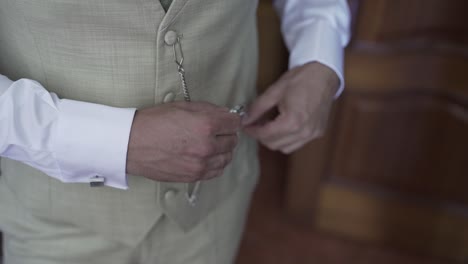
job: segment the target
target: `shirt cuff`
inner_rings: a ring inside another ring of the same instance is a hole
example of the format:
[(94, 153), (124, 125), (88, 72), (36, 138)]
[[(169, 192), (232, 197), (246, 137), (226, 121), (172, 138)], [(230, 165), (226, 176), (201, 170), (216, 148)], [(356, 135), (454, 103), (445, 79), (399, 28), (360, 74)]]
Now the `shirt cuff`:
[(101, 177), (105, 179), (104, 185), (121, 189), (128, 189), (126, 174), (126, 160), (131, 127), (136, 109), (132, 108), (118, 108), (84, 102), (62, 99), (59, 108), (59, 116), (57, 128), (57, 139), (55, 142), (56, 158), (61, 169), (62, 182), (78, 182), (89, 183), (91, 179), (97, 176)]
[[(337, 75), (340, 81), (340, 86), (335, 96), (336, 99), (342, 92), (344, 88), (344, 76), (343, 71), (344, 57), (344, 50), (339, 32), (331, 26), (324, 20), (317, 20), (316, 23), (303, 25), (295, 32), (293, 32), (292, 41), (288, 41), (291, 45), (289, 48), (290, 52), (289, 65), (289, 69), (315, 61), (325, 65), (333, 70)], [(285, 32), (285, 35), (290, 34)]]

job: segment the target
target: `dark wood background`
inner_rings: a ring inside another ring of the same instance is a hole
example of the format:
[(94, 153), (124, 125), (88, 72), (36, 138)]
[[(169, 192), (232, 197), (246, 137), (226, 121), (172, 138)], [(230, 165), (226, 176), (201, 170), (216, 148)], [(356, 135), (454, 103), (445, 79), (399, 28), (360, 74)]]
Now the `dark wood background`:
[(468, 15), (468, 0), (363, 0), (350, 1), (355, 11), (352, 41), (346, 52), (346, 91), (336, 104), (334, 115), (326, 137), (312, 143), (290, 157), (287, 179), (287, 208), (292, 217), (311, 227), (353, 239), (386, 245), (464, 261), (468, 260)]

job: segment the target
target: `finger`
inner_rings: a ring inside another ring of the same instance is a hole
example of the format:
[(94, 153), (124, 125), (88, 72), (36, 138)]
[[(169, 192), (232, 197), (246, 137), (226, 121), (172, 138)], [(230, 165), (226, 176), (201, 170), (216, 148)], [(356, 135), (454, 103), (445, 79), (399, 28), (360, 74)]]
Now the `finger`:
[(199, 180), (211, 178), (215, 177), (220, 174), (223, 170), (223, 164), (228, 164), (232, 158), (232, 153), (225, 153), (227, 154), (219, 155), (214, 158), (204, 162), (201, 162), (199, 158), (196, 158), (188, 156), (181, 157), (180, 159), (175, 159), (177, 160), (173, 167), (171, 166), (172, 169), (164, 169), (159, 171), (157, 175), (154, 176), (154, 179), (165, 182), (176, 182), (187, 183), (194, 182)]
[(191, 175), (187, 173), (176, 173), (170, 172), (164, 171), (166, 172), (160, 172), (155, 175), (149, 177), (151, 178), (158, 181), (165, 182), (177, 182), (186, 183), (196, 181), (196, 179)]
[(286, 139), (281, 145), (279, 142), (275, 149), (281, 150), (283, 153), (288, 154), (300, 148), (310, 142), (311, 140), (319, 138), (323, 135), (323, 130), (319, 130), (315, 129), (313, 133), (298, 133), (296, 138), (290, 138), (290, 141), (286, 141)]
[(219, 136), (227, 135), (231, 135), (235, 134), (240, 130), (241, 126), (241, 118), (239, 115), (227, 112), (218, 112), (216, 113), (212, 113), (210, 117), (210, 118), (212, 122), (214, 135)]
[(241, 117), (238, 115), (229, 112), (229, 108), (225, 107), (221, 107), (207, 102), (187, 102), (181, 101), (172, 103), (177, 107), (181, 108), (187, 111), (201, 113), (205, 118), (205, 125), (210, 134), (217, 135), (232, 134), (237, 133), (240, 128), (241, 124)]
[(308, 141), (299, 141), (290, 145), (285, 146), (280, 149), (284, 154), (290, 154), (295, 151), (299, 149), (305, 145)]
[(259, 140), (267, 142), (290, 135), (293, 132), (289, 126), (286, 119), (285, 115), (279, 115), (276, 119), (263, 125), (246, 127), (245, 129), (246, 133)]
[(173, 169), (180, 171), (176, 174), (178, 174), (181, 182), (192, 182), (200, 180), (204, 178), (206, 174), (210, 174), (212, 170), (208, 169), (208, 164), (207, 160), (199, 158), (188, 156), (184, 156), (177, 159), (181, 161), (180, 166)]
[(257, 98), (248, 109), (248, 113), (243, 120), (243, 125), (250, 125), (254, 123), (259, 119), (266, 113), (277, 105), (281, 99), (282, 95), (283, 87), (281, 83), (277, 83), (272, 86), (266, 90), (267, 91)]
[(287, 135), (283, 135), (282, 137), (270, 138), (264, 139), (262, 143), (268, 147), (273, 150), (280, 150), (288, 146), (300, 141), (304, 142), (309, 141), (319, 135), (320, 130), (304, 125), (299, 130), (291, 132)]
[(281, 150), (286, 147), (290, 145), (294, 144), (299, 141), (302, 140), (301, 135), (299, 132), (291, 134), (285, 136), (272, 139), (267, 139), (261, 142), (271, 150)]
[(225, 135), (217, 136), (214, 138), (215, 150), (214, 154), (216, 155), (220, 154), (229, 153), (233, 151), (236, 146), (238, 142), (238, 138), (237, 134), (232, 134), (234, 135)]
[(232, 152), (228, 152), (230, 153), (227, 153), (215, 156), (211, 158), (207, 161), (207, 170), (211, 171), (212, 170), (218, 170), (223, 169), (231, 162), (232, 158)]

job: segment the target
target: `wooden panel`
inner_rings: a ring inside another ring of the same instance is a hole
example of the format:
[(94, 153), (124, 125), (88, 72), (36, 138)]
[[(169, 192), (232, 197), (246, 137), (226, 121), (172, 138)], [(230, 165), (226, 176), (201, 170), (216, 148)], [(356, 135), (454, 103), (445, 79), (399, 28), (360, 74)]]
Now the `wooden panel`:
[(350, 181), (355, 181), (366, 184), (372, 184), (377, 188), (389, 188), (393, 190), (436, 199), (447, 200), (468, 205), (468, 165), (468, 109), (446, 98), (440, 98), (422, 94), (417, 94), (410, 96), (406, 95), (387, 97), (370, 97), (348, 96), (344, 101), (342, 118), (338, 132), (337, 143), (331, 175)]
[(413, 52), (407, 51), (403, 52), (395, 51), (388, 51), (376, 52), (373, 50), (360, 50), (352, 49), (347, 51), (345, 68), (346, 80), (346, 92), (371, 93), (405, 92), (410, 91), (444, 92), (452, 94), (456, 97), (468, 99), (468, 79), (466, 74), (468, 67), (468, 57), (454, 51), (448, 52), (423, 51)]
[(312, 143), (290, 157), (288, 173), (287, 202), (288, 210), (294, 218), (301, 218), (306, 225), (353, 238), (427, 253), (458, 260), (468, 260), (468, 75), (468, 24), (465, 17), (468, 12), (468, 0), (360, 0), (354, 36), (346, 54), (346, 88), (337, 108), (331, 128), (324, 139)]
[(466, 23), (466, 15), (468, 11), (468, 1), (463, 0), (362, 0), (357, 23), (357, 28), (355, 40), (374, 42), (390, 42), (394, 44), (398, 42), (409, 43), (414, 41), (428, 45), (433, 45), (442, 42), (450, 42), (456, 44), (464, 43), (468, 45), (468, 23)]
[(278, 17), (271, 4), (267, 1), (260, 2), (257, 14), (258, 18), (259, 38), (259, 63), (257, 87), (259, 87), (259, 92), (263, 91), (271, 84), (278, 79), (281, 74), (287, 69), (288, 61), (288, 55), (287, 50), (283, 42), (280, 30), (280, 22)]
[(290, 216), (295, 222), (310, 223), (314, 218), (321, 181), (323, 179), (331, 159), (331, 150), (329, 147), (333, 142), (333, 136), (337, 122), (335, 122), (336, 116), (338, 109), (338, 104), (335, 104), (329, 120), (329, 126), (324, 136), (309, 143), (297, 151), (291, 154), (288, 162), (287, 171), (286, 194), (287, 196), (285, 200), (287, 210)]
[(316, 225), (319, 229), (348, 236), (363, 241), (370, 241), (384, 245), (389, 245), (400, 248), (416, 250), (420, 252), (429, 252), (434, 255), (464, 261), (468, 261), (468, 212), (448, 207), (433, 207), (429, 204), (390, 195), (381, 194), (365, 189), (358, 192), (353, 188), (337, 183), (327, 183), (321, 187), (319, 208), (317, 214)]

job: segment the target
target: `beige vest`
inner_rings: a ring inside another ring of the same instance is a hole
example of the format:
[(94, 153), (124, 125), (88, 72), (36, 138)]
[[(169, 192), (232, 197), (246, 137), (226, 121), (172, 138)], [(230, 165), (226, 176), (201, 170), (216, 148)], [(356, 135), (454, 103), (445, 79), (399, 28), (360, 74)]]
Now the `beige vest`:
[[(166, 14), (157, 0), (118, 1), (111, 0), (0, 0), (0, 73), (13, 79), (26, 78), (37, 80), (50, 91), (57, 93), (60, 97), (121, 107), (147, 107), (162, 103), (167, 94), (176, 93), (176, 100), (182, 100), (180, 80), (174, 60), (172, 47), (164, 43), (165, 34), (171, 30), (183, 35), (182, 44), (187, 81), (194, 101), (201, 100), (228, 107), (251, 101), (255, 94), (257, 61), (256, 0), (175, 0)], [(161, 215), (165, 214), (175, 221), (182, 229), (189, 230), (220, 204), (237, 188), (251, 188), (256, 180), (258, 170), (255, 142), (242, 136), (234, 159), (223, 176), (202, 184), (197, 204), (193, 207), (184, 199), (184, 184), (154, 182), (141, 177), (128, 175), (130, 189), (126, 191), (106, 187), (100, 188), (91, 188), (86, 184), (64, 184), (18, 162), (2, 159), (0, 183), (0, 230), (15, 221), (15, 217), (2, 213), (15, 206), (25, 208), (37, 219), (48, 221), (62, 221), (82, 226), (128, 243), (137, 243)], [(178, 193), (175, 197), (165, 197), (165, 193), (172, 188)]]

